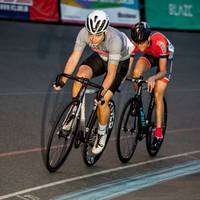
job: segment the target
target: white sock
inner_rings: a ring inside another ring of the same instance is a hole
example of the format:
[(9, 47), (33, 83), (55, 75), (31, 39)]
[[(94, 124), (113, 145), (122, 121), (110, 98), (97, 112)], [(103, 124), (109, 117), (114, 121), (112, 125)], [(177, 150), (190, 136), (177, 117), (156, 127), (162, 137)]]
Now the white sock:
[(107, 125), (101, 125), (99, 122), (98, 130), (98, 134), (103, 135), (105, 134)]

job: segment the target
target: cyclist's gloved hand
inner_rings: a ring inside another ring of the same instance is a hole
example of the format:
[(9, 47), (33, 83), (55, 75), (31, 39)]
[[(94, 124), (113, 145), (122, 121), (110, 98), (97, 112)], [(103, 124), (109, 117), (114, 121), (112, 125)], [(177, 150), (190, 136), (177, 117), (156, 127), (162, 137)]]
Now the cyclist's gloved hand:
[(98, 96), (100, 97), (96, 100), (98, 101), (102, 102), (101, 103), (102, 106), (105, 102), (104, 96)]
[(96, 100), (101, 102), (101, 104), (102, 106), (105, 102), (104, 96), (102, 94), (103, 89), (104, 90), (103, 86), (97, 93)]
[(56, 80), (53, 85), (54, 89), (60, 88), (60, 89), (64, 87), (65, 86), (65, 82), (63, 81), (63, 77), (60, 75), (59, 74), (56, 78)]

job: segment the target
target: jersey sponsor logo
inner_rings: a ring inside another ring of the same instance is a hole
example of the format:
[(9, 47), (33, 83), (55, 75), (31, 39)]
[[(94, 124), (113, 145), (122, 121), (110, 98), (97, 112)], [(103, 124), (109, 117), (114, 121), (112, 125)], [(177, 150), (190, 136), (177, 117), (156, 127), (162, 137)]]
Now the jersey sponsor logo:
[(157, 41), (156, 43), (161, 49), (163, 54), (167, 53), (167, 48), (165, 44), (163, 44), (165, 43), (161, 41)]

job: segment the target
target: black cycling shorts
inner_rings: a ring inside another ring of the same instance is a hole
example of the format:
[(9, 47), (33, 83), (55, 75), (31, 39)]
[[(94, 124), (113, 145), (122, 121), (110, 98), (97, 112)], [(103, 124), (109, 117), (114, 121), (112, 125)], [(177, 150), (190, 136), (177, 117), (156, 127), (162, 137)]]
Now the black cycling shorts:
[[(93, 73), (93, 77), (95, 77), (105, 74), (103, 73), (107, 73), (107, 68), (108, 62), (104, 61), (98, 54), (98, 53), (95, 52), (89, 56), (85, 61), (83, 61), (81, 65), (86, 65), (90, 67), (92, 69)], [(117, 70), (116, 76), (109, 90), (114, 94), (115, 92), (119, 87), (123, 79), (126, 75), (128, 70), (129, 63), (129, 59), (122, 61), (119, 62)]]
[[(150, 55), (145, 53), (145, 54), (140, 57), (139, 59), (145, 60), (144, 61), (148, 64), (146, 65), (150, 68), (155, 67), (157, 67), (157, 74), (159, 71), (159, 67), (158, 69), (159, 63), (159, 58), (156, 58)], [(173, 58), (171, 59), (167, 59), (167, 72), (166, 76), (162, 79), (161, 80), (167, 83), (170, 81), (172, 73), (173, 63)]]

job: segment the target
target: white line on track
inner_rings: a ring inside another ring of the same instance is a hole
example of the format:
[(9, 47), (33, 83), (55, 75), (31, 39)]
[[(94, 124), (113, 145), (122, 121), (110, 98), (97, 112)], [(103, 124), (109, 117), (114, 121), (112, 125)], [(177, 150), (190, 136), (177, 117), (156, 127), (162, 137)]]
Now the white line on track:
[(105, 174), (122, 170), (126, 169), (140, 166), (157, 162), (165, 160), (173, 159), (181, 157), (189, 156), (191, 155), (200, 153), (200, 150), (195, 150), (197, 151), (188, 152), (180, 154), (173, 155), (155, 159), (154, 160), (150, 160), (137, 163), (124, 166), (101, 171), (80, 176), (70, 178), (46, 184), (30, 188), (12, 193), (6, 195), (0, 196), (0, 200), (6, 199), (19, 195), (43, 189), (70, 182), (88, 178), (99, 175)]

